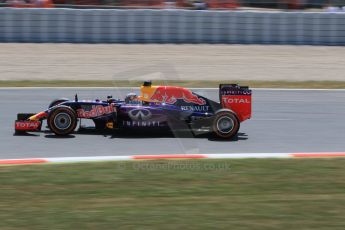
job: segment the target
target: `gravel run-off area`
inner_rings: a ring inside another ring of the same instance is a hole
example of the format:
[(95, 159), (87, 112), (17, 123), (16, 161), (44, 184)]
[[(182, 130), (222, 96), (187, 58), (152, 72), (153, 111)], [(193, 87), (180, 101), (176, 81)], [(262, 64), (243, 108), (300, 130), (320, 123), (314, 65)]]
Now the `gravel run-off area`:
[(245, 45), (155, 45), (151, 44), (145, 45), (101, 44), (20, 44), (9, 43), (0, 45), (0, 80), (92, 80), (138, 80), (145, 79), (188, 80), (274, 80), (307, 81), (312, 80), (319, 81), (324, 80), (345, 81), (345, 47), (317, 46), (309, 46)]

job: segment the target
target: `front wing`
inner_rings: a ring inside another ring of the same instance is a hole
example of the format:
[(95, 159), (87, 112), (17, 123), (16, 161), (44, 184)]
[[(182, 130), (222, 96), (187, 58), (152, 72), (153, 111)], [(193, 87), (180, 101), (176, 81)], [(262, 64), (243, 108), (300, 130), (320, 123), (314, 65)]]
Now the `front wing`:
[(20, 121), (16, 120), (15, 123), (15, 131), (17, 132), (34, 131), (39, 131), (41, 130), (42, 122), (40, 121), (30, 121), (28, 120), (24, 121)]

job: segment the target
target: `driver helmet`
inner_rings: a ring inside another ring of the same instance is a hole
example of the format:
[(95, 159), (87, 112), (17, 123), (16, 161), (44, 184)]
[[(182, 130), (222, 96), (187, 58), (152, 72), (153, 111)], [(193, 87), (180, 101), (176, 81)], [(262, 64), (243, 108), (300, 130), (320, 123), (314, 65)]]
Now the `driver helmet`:
[(125, 98), (125, 103), (128, 104), (133, 104), (137, 103), (138, 99), (138, 96), (134, 93), (129, 93)]

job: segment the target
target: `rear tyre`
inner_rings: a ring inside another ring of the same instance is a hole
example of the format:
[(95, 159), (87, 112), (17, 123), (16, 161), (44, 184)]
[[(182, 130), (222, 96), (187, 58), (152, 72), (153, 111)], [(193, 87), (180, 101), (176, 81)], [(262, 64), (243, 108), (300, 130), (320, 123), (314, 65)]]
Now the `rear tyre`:
[(215, 116), (212, 125), (213, 134), (217, 137), (219, 138), (228, 139), (233, 138), (238, 132), (240, 127), (240, 123), (236, 115), (236, 114), (231, 111), (222, 111), (220, 112), (215, 114)]
[(60, 99), (56, 99), (51, 102), (48, 107), (49, 108), (53, 107), (54, 106), (58, 105), (64, 102), (69, 101), (69, 99), (65, 98), (58, 98)]
[(77, 125), (77, 116), (73, 109), (67, 106), (58, 106), (51, 111), (47, 119), (48, 126), (51, 131), (57, 135), (62, 136), (68, 135), (74, 131)]

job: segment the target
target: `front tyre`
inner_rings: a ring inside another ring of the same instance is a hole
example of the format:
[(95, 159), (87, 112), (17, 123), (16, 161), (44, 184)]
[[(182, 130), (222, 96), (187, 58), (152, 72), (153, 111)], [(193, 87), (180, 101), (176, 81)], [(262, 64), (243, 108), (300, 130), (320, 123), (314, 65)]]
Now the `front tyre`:
[(47, 120), (48, 126), (51, 131), (57, 135), (62, 136), (68, 135), (74, 131), (77, 125), (77, 116), (73, 109), (67, 106), (59, 106), (55, 108), (49, 113)]
[(240, 123), (236, 115), (231, 111), (222, 111), (214, 115), (215, 116), (212, 125), (212, 130), (214, 135), (219, 138), (229, 139), (235, 136), (238, 132), (240, 127)]

